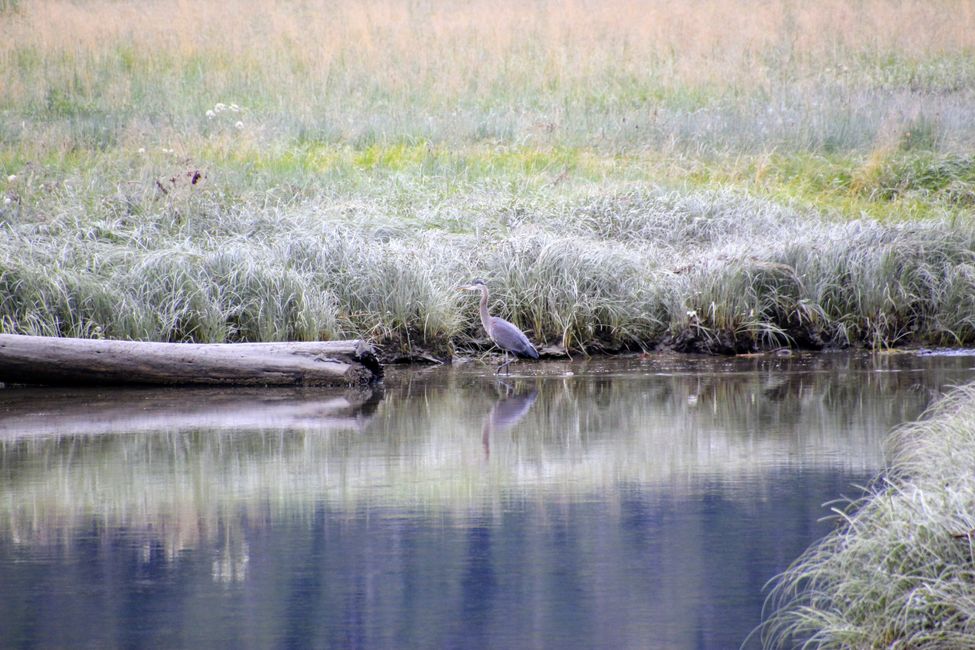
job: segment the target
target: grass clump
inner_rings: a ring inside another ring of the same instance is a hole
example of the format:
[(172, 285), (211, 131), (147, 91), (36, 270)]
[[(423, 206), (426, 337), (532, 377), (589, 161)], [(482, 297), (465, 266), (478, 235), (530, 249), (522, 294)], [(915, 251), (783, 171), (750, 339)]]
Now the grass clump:
[(975, 158), (968, 155), (932, 155), (929, 151), (919, 155), (876, 155), (859, 171), (853, 182), (853, 190), (872, 199), (878, 199), (889, 202), (907, 197), (925, 200), (933, 199), (949, 205), (975, 207)]
[(869, 488), (865, 496), (842, 510), (839, 528), (809, 550), (777, 580), (770, 599), (775, 610), (764, 628), (766, 647), (793, 647), (796, 642), (807, 648), (969, 648), (975, 646), (975, 464), (975, 386), (967, 385), (946, 396), (923, 420), (900, 429), (892, 438), (893, 456), (888, 474)]

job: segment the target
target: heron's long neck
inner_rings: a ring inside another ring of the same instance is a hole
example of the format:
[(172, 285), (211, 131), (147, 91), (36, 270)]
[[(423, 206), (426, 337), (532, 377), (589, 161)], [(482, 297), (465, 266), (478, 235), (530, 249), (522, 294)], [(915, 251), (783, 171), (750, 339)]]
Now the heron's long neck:
[(480, 312), (480, 316), (483, 328), (490, 338), (492, 335), (490, 320), (490, 316), (488, 310), (488, 288), (481, 286)]

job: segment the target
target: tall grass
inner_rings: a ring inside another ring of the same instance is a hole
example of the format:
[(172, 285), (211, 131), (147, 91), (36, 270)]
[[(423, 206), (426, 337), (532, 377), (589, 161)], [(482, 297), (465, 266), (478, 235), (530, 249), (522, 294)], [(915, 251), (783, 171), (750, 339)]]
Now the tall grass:
[(537, 340), (576, 349), (648, 347), (668, 339), (681, 349), (738, 351), (777, 345), (964, 343), (972, 342), (972, 236), (975, 51), (972, 2), (769, 3), (634, 1), (411, 3), (398, 0), (275, 3), (253, 0), (215, 4), (43, 0), (0, 6), (0, 330), (14, 332), (163, 340), (238, 341), (369, 336), (399, 350), (472, 346), (479, 336), (474, 311), (451, 287), (476, 275), (490, 279), (496, 312), (513, 319)]
[(771, 601), (775, 610), (766, 627), (766, 647), (790, 647), (798, 640), (806, 639), (804, 648), (968, 648), (975, 645), (975, 572), (973, 566), (975, 523), (972, 506), (975, 497), (975, 425), (975, 387), (968, 385), (953, 392), (931, 411), (927, 418), (899, 430), (892, 438), (893, 462), (886, 477), (872, 486), (865, 497), (845, 508), (838, 530), (810, 549), (776, 582)]
[(0, 247), (0, 280), (5, 298), (0, 308), (2, 328), (14, 332), (180, 341), (297, 340), (351, 336), (367, 336), (400, 350), (433, 349), (445, 354), (455, 345), (469, 346), (481, 336), (475, 306), (454, 288), (471, 277), (485, 277), (494, 290), (492, 309), (527, 329), (535, 340), (578, 350), (651, 347), (669, 338), (685, 349), (740, 351), (783, 345), (893, 345), (906, 342), (965, 344), (975, 340), (975, 230), (971, 225), (936, 221), (889, 224), (831, 219), (731, 192), (678, 193), (621, 185), (612, 188), (525, 192), (523, 188), (481, 194), (480, 203), (470, 203), (470, 191), (447, 198), (419, 185), (411, 188), (409, 204), (390, 201), (382, 191), (372, 197), (313, 199), (281, 206), (244, 202), (225, 213), (206, 188), (148, 216), (120, 215), (90, 222), (71, 212), (35, 222), (6, 223)]
[[(237, 0), (222, 4), (43, 0), (15, 5), (0, 24), (0, 109), (4, 110), (3, 140), (48, 150), (135, 148), (147, 145), (196, 148), (201, 140), (221, 145), (241, 120), (243, 135), (263, 144), (280, 141), (349, 143), (357, 147), (397, 140), (461, 143), (489, 141), (536, 145), (570, 144), (610, 150), (669, 147), (691, 150), (854, 149), (908, 133), (913, 141), (965, 150), (973, 143), (972, 89), (975, 78), (975, 6), (967, 0), (938, 3), (889, 1), (744, 4), (727, 0), (696, 2), (618, 0), (521, 3), (473, 0), (459, 7), (449, 3), (410, 3), (399, 0), (272, 3), (265, 0)], [(206, 115), (219, 103), (242, 109)]]

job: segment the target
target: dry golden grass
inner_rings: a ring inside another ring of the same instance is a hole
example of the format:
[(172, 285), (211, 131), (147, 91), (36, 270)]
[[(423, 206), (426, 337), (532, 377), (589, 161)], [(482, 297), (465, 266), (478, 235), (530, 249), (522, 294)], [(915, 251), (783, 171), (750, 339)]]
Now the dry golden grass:
[(460, 145), (483, 142), (549, 147), (708, 152), (872, 148), (892, 123), (903, 132), (919, 119), (932, 123), (933, 142), (963, 151), (975, 139), (971, 103), (975, 74), (975, 1), (868, 0), (853, 4), (836, 0), (813, 3), (780, 2), (585, 0), (523, 2), (474, 0), (464, 3), (415, 3), (393, 0), (276, 3), (263, 0), (237, 0), (221, 3), (37, 0), (0, 11), (0, 139), (21, 149), (23, 159), (74, 150), (138, 149), (148, 144), (198, 153), (221, 138), (236, 121), (207, 121), (203, 115), (220, 101), (244, 108), (243, 131), (259, 148), (302, 141), (350, 144), (355, 147), (406, 140)]
[[(288, 97), (332, 80), (365, 79), (389, 91), (453, 97), (493, 93), (498, 85), (541, 89), (609, 74), (615, 78), (652, 75), (668, 83), (761, 86), (775, 83), (782, 74), (813, 75), (862, 54), (921, 58), (975, 49), (975, 3), (968, 1), (943, 2), (870, 0), (856, 3), (834, 0), (812, 3), (705, 0), (700, 2), (612, 0), (544, 0), (527, 4), (512, 0), (471, 0), (462, 4), (388, 0), (278, 3), (267, 0), (237, 0), (221, 3), (40, 0), (22, 4), (0, 22), (0, 62), (7, 94), (40, 92), (45, 76), (16, 77), (18, 53), (31, 48), (49, 62), (74, 61), (65, 67), (82, 89), (94, 90), (101, 65), (122, 55), (124, 66), (143, 65), (148, 73), (174, 65), (197, 66), (202, 77), (219, 87), (222, 76), (258, 75)], [(119, 74), (116, 91), (122, 100), (129, 78)]]
[[(39, 0), (19, 6), (15, 20), (9, 15), (4, 22), (6, 50), (28, 38), (40, 47), (96, 52), (130, 37), (147, 50), (186, 54), (220, 48), (243, 56), (270, 45), (289, 45), (296, 56), (310, 63), (328, 64), (338, 52), (349, 51), (364, 55), (369, 63), (381, 64), (393, 53), (420, 59), (432, 53), (447, 52), (464, 57), (467, 47), (487, 54), (495, 60), (533, 40), (550, 52), (622, 52), (632, 48), (635, 53), (703, 60), (720, 59), (733, 66), (744, 56), (787, 40), (800, 54), (818, 56), (832, 50), (892, 49), (916, 56), (975, 47), (975, 5), (969, 1), (942, 2), (871, 0), (855, 3), (833, 0), (809, 3), (703, 0), (698, 2), (613, 0), (598, 2), (582, 0), (544, 0), (527, 5), (513, 0), (471, 0), (462, 4), (416, 3), (390, 0), (277, 3), (267, 0), (233, 0), (221, 3), (173, 2), (140, 2)], [(443, 60), (424, 62), (442, 70)]]

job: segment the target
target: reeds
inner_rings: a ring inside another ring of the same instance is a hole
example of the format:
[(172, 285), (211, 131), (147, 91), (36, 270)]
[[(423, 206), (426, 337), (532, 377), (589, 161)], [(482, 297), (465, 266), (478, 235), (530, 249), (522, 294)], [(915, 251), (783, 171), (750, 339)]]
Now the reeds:
[(864, 497), (841, 510), (838, 529), (801, 556), (776, 582), (770, 602), (774, 610), (764, 629), (766, 647), (791, 647), (800, 642), (804, 648), (969, 648), (975, 645), (975, 573), (973, 566), (975, 531), (975, 465), (975, 387), (967, 385), (946, 396), (923, 420), (900, 429), (891, 439), (893, 458), (889, 474), (871, 486)]
[(480, 338), (474, 310), (452, 287), (477, 275), (490, 279), (496, 311), (528, 330), (535, 340), (577, 349), (649, 347), (669, 338), (683, 349), (737, 351), (781, 345), (969, 343), (973, 340), (971, 208), (975, 194), (973, 80), (972, 2), (757, 3), (707, 2), (470, 2), (460, 7), (390, 1), (281, 4), (244, 0), (219, 5), (45, 0), (0, 5), (0, 330), (15, 332), (162, 340), (238, 341), (368, 336), (402, 350), (471, 346)]
[[(610, 191), (482, 193), (479, 205), (469, 202), (470, 193), (443, 199), (430, 210), (361, 196), (354, 202), (311, 200), (282, 207), (245, 203), (226, 213), (205, 194), (159, 212), (82, 224), (72, 212), (43, 223), (6, 224), (0, 251), (0, 279), (5, 297), (0, 310), (3, 330), (12, 332), (161, 340), (250, 341), (366, 336), (404, 351), (431, 349), (443, 353), (481, 338), (475, 306), (454, 288), (473, 277), (486, 277), (493, 290), (493, 310), (528, 330), (535, 340), (578, 350), (651, 347), (672, 336), (691, 348), (725, 351), (792, 345), (809, 346), (861, 344), (882, 347), (906, 343), (966, 344), (975, 340), (975, 231), (968, 225), (938, 221), (896, 224), (835, 220), (729, 192), (672, 193), (619, 186)], [(420, 204), (435, 204), (429, 190), (417, 185), (410, 195)]]

